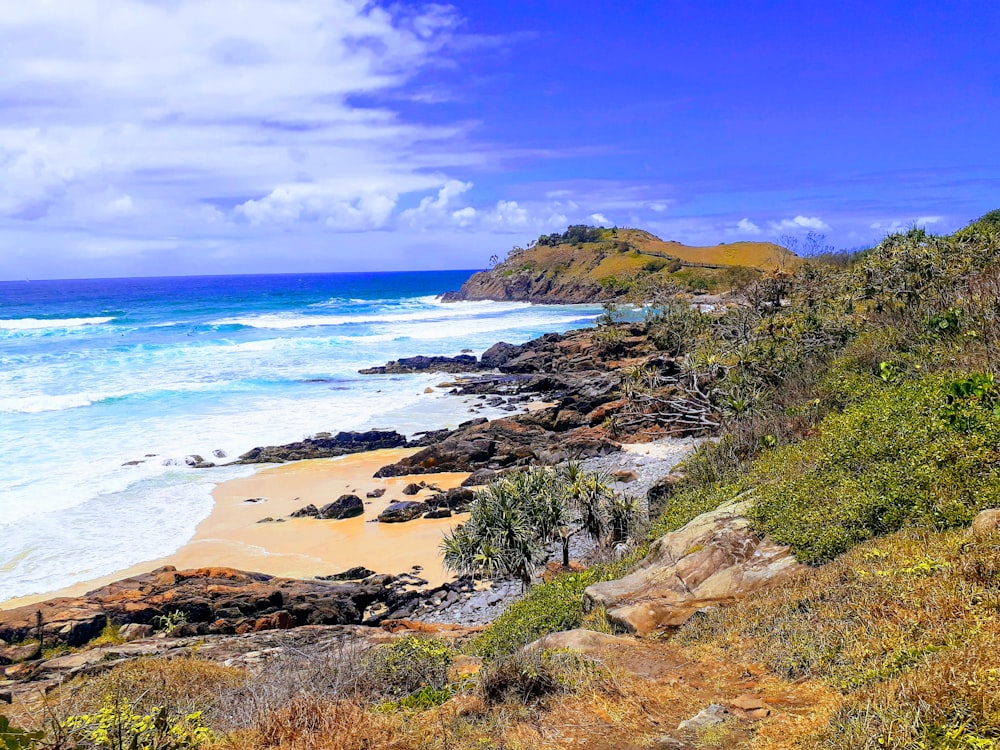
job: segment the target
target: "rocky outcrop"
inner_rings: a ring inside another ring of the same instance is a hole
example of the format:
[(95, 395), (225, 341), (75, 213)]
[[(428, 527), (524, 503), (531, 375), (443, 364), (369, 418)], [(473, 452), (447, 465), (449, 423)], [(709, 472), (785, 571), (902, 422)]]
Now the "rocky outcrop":
[(789, 548), (753, 534), (745, 514), (750, 501), (731, 503), (699, 516), (682, 528), (658, 539), (636, 571), (621, 579), (595, 584), (585, 590), (584, 599), (586, 607), (602, 606), (606, 608), (608, 619), (631, 632), (644, 635), (679, 626), (701, 609), (729, 602), (804, 568), (791, 554)]
[(520, 301), (547, 304), (572, 304), (601, 302), (621, 298), (622, 294), (610, 287), (606, 287), (594, 280), (581, 276), (562, 277), (544, 272), (527, 269), (511, 273), (496, 270), (477, 272), (465, 282), (459, 290), (445, 293), (441, 299), (446, 302), (473, 300), (501, 300)]
[(421, 355), (392, 361), (383, 366), (378, 366), (359, 370), (360, 374), (372, 375), (377, 374), (406, 374), (420, 372), (460, 373), (473, 372), (493, 367), (480, 362), (475, 356), (463, 354), (454, 357), (442, 356), (425, 356)]
[(168, 566), (144, 575), (129, 578), (95, 590), (80, 598), (63, 598), (0, 612), (0, 639), (15, 643), (38, 635), (39, 617), (45, 643), (59, 642), (74, 646), (85, 644), (98, 635), (108, 623), (118, 627), (136, 624), (162, 627), (168, 621), (174, 624), (175, 635), (234, 633), (309, 625), (359, 624), (370, 619), (368, 610), (377, 606), (385, 611), (411, 611), (404, 605), (419, 594), (409, 589), (416, 580), (410, 576), (373, 575), (356, 582), (335, 582), (289, 579), (225, 568), (210, 568), (180, 571)]
[(389, 477), (438, 472), (471, 472), (484, 468), (492, 470), (535, 464), (553, 464), (563, 460), (603, 454), (619, 450), (621, 445), (607, 437), (604, 431), (597, 428), (583, 427), (562, 432), (553, 432), (520, 417), (502, 419), (454, 431), (450, 436), (396, 463), (383, 467), (376, 473), (375, 477)]
[(257, 447), (242, 455), (232, 463), (239, 464), (278, 463), (299, 460), (332, 457), (381, 449), (402, 447), (406, 445), (406, 438), (395, 431), (372, 430), (364, 432), (340, 432), (335, 435), (322, 433), (302, 441), (279, 446)]

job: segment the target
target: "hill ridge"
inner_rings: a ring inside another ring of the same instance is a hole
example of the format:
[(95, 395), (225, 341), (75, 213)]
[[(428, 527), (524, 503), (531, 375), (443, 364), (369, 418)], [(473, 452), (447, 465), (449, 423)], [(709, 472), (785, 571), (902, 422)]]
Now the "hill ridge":
[(801, 261), (797, 255), (774, 243), (745, 241), (704, 246), (691, 246), (672, 240), (665, 241), (649, 231), (635, 228), (608, 228), (576, 225), (568, 228), (566, 232), (540, 236), (525, 248), (515, 246), (501, 263), (495, 255), (493, 268), (473, 274), (459, 290), (444, 295), (445, 301), (476, 300), (522, 301), (540, 303), (585, 303), (634, 300), (648, 296), (657, 289), (697, 292), (722, 291), (744, 284), (763, 274), (792, 267)]

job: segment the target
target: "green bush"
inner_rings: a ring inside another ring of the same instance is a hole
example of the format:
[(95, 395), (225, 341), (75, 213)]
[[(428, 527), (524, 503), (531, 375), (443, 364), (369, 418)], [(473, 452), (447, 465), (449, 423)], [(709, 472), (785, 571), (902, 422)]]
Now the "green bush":
[[(967, 524), (979, 509), (1000, 504), (1000, 415), (975, 386), (957, 385), (968, 381), (934, 377), (884, 387), (882, 392), (824, 420), (817, 436), (766, 454), (752, 467), (749, 478), (758, 499), (750, 514), (756, 529), (791, 547), (800, 560), (811, 563), (825, 562), (863, 541), (913, 524), (941, 529)], [(969, 389), (968, 396), (955, 395)]]
[(374, 648), (364, 661), (363, 671), (371, 692), (387, 697), (398, 698), (414, 695), (427, 687), (432, 693), (444, 690), (448, 683), (448, 673), (456, 652), (442, 640), (416, 635), (407, 635), (388, 644)]

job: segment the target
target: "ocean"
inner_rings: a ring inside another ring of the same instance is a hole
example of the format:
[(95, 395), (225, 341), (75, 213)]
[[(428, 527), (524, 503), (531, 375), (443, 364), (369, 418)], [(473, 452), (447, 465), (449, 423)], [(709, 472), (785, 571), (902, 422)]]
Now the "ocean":
[(217, 483), (253, 472), (251, 467), (188, 468), (184, 458), (195, 454), (222, 464), (255, 446), (291, 442), (321, 431), (393, 428), (407, 434), (456, 424), (470, 417), (463, 399), (424, 390), (441, 382), (442, 375), (360, 376), (356, 370), (405, 356), (480, 353), (500, 339), (516, 344), (547, 332), (591, 325), (600, 309), (593, 306), (544, 306), (499, 302), (440, 303), (437, 294), (458, 288), (471, 271), (282, 275), (0, 282), (0, 600), (52, 591), (173, 553), (187, 541), (212, 507), (211, 491)]

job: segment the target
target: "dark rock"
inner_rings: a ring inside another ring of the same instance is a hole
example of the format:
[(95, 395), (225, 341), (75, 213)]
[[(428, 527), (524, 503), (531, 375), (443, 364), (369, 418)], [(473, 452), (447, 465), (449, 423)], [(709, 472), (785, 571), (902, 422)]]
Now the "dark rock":
[(377, 488), (366, 493), (366, 498), (381, 498), (386, 492), (386, 488)]
[(620, 445), (609, 439), (601, 428), (580, 427), (560, 433), (548, 430), (524, 420), (524, 414), (453, 431), (449, 437), (393, 464), (380, 468), (375, 477), (389, 477), (438, 472), (474, 471), (483, 468), (495, 469), (529, 465), (533, 463), (552, 463), (569, 458), (584, 458), (596, 455), (603, 455), (620, 449)]
[(429, 519), (447, 518), (452, 516), (452, 511), (446, 507), (444, 508), (436, 508), (424, 514), (424, 518)]
[(470, 489), (463, 487), (449, 489), (445, 496), (447, 506), (453, 510), (465, 507), (472, 503), (475, 498), (475, 493)]
[(361, 580), (376, 574), (375, 572), (363, 566), (356, 566), (342, 572), (325, 576), (317, 576), (318, 580), (341, 581), (346, 581)]
[(497, 473), (490, 469), (478, 469), (471, 473), (467, 479), (462, 482), (462, 487), (480, 486), (485, 485), (497, 477)]
[(402, 447), (407, 444), (404, 436), (395, 431), (372, 430), (364, 432), (341, 432), (333, 436), (321, 437), (317, 435), (300, 442), (279, 446), (258, 447), (244, 454), (234, 463), (241, 464), (274, 463), (316, 458), (332, 457), (380, 449)]
[(313, 503), (306, 506), (295, 511), (290, 514), (292, 518), (313, 517), (318, 517), (320, 512)]
[(417, 494), (424, 488), (420, 484), (414, 483), (410, 483), (403, 488), (402, 493), (403, 495), (412, 496)]
[(344, 519), (358, 516), (364, 514), (364, 503), (358, 496), (350, 494), (344, 494), (337, 501), (325, 505), (318, 513), (318, 518), (325, 519)]
[(213, 457), (220, 459), (227, 457), (227, 453), (223, 450), (217, 449), (212, 452)]
[(424, 500), (425, 504), (432, 509), (444, 507), (448, 507), (447, 495), (442, 492), (430, 496)]
[(419, 517), (428, 509), (426, 503), (411, 501), (403, 501), (390, 504), (378, 517), (378, 521), (382, 523), (397, 523), (409, 521)]
[(502, 342), (498, 342), (485, 351), (482, 355), (480, 361), (483, 366), (492, 369), (497, 369), (522, 352), (522, 347)]
[(483, 368), (474, 356), (462, 354), (454, 357), (440, 356), (417, 356), (391, 361), (383, 366), (372, 367), (359, 370), (359, 374), (405, 374), (419, 372), (436, 372), (455, 373), (472, 372)]
[(265, 517), (260, 519), (255, 523), (259, 524), (264, 523), (272, 523), (276, 520), (272, 517)]

